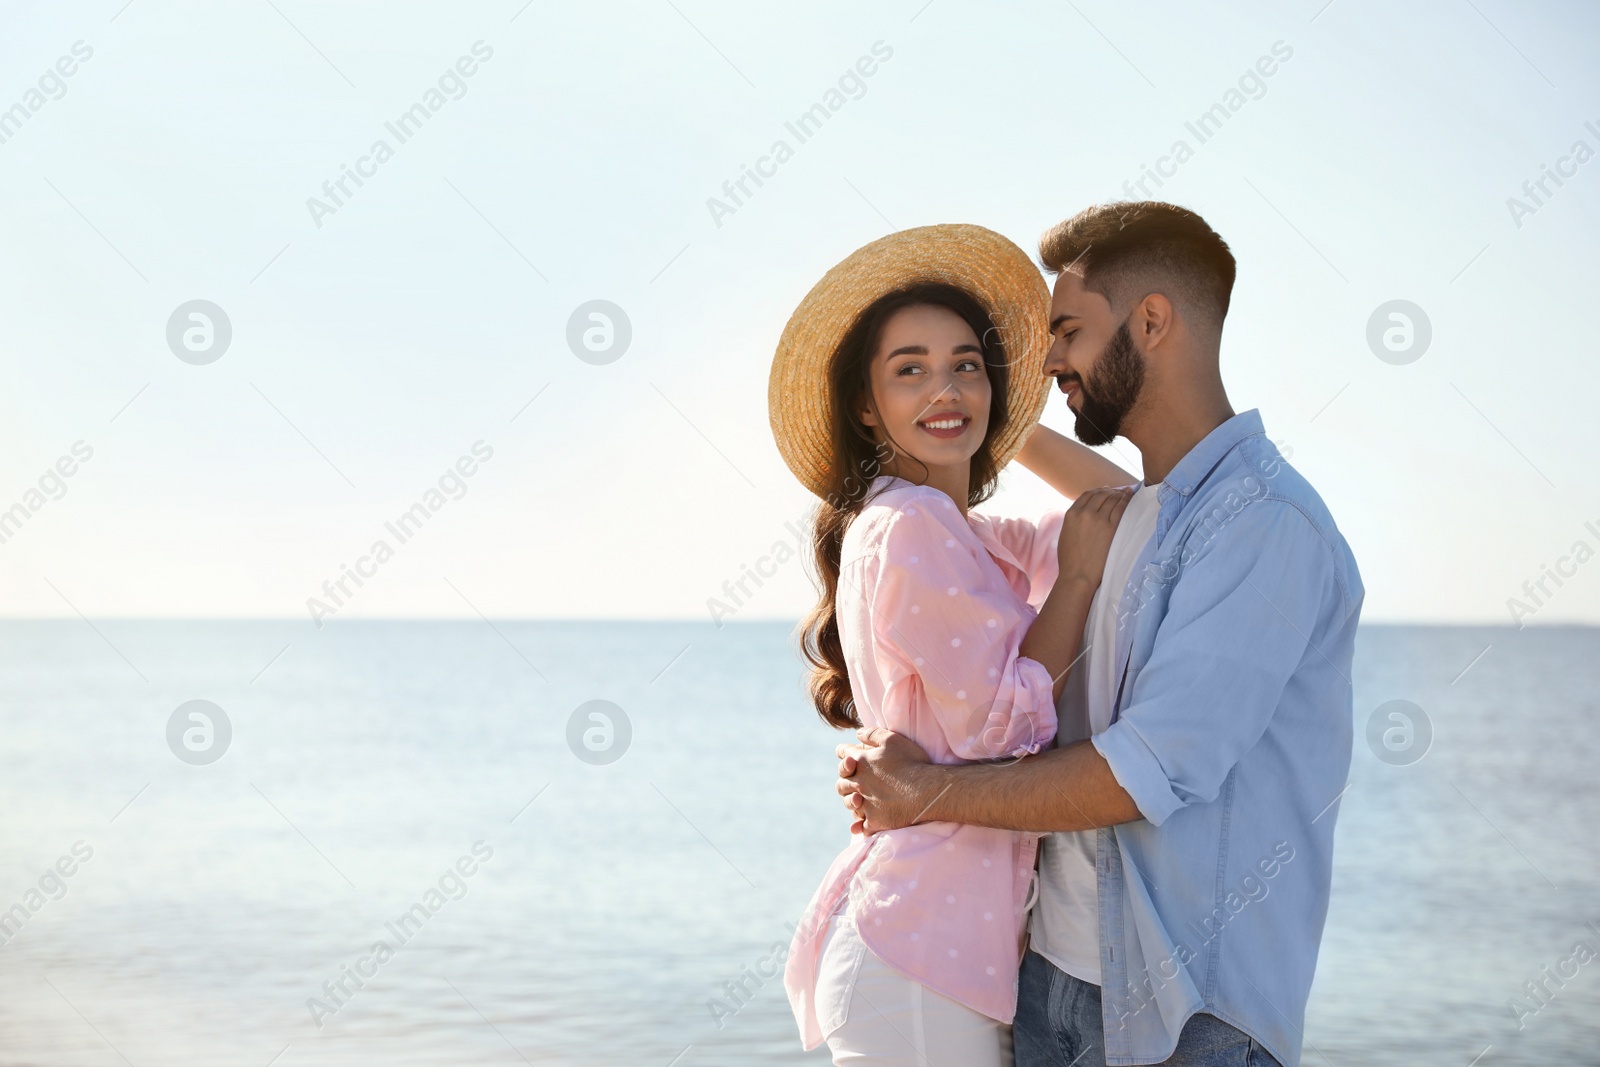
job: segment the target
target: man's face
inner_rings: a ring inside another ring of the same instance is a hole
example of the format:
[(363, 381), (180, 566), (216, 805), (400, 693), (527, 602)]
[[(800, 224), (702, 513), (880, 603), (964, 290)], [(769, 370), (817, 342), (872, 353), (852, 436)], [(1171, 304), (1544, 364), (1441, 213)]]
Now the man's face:
[(1055, 377), (1076, 417), (1074, 431), (1079, 440), (1088, 445), (1106, 445), (1121, 432), (1125, 418), (1138, 399), (1145, 380), (1145, 360), (1134, 344), (1125, 318), (1118, 320), (1104, 296), (1083, 287), (1081, 275), (1068, 271), (1057, 276), (1052, 296), (1050, 330), (1053, 340), (1045, 361), (1045, 373)]

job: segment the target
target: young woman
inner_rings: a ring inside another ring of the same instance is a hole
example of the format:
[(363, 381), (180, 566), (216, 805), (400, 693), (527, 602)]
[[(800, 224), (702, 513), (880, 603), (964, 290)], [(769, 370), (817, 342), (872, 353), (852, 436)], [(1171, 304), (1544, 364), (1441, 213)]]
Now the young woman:
[[(913, 737), (937, 763), (1019, 758), (1049, 744), (1056, 728), (1055, 701), (1070, 669), (1127, 491), (1088, 488), (1136, 480), (1089, 450), (1055, 438), (1046, 450), (1051, 483), (1083, 490), (1070, 510), (1040, 522), (989, 518), (969, 509), (993, 495), (999, 471), (1032, 431), (1050, 381), (1042, 375), (1048, 297), (1038, 271), (1011, 241), (976, 226), (940, 226), (900, 232), (857, 251), (814, 288), (789, 322), (775, 360), (768, 394), (775, 437), (792, 471), (823, 500), (815, 521), (813, 551), (822, 598), (802, 630), (812, 698), (822, 719), (839, 729), (879, 724)], [(831, 865), (796, 932), (786, 962), (786, 986), (806, 1050), (827, 1041), (836, 1063), (1008, 1065), (1021, 942), (1039, 835), (931, 821), (852, 840)]]

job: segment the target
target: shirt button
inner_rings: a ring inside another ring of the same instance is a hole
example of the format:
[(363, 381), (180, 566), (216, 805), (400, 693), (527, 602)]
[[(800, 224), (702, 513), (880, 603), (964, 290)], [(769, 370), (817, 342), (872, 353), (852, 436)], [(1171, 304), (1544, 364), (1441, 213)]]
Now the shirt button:
[(986, 969), (986, 973), (992, 976), (997, 972), (993, 966), (987, 966)]

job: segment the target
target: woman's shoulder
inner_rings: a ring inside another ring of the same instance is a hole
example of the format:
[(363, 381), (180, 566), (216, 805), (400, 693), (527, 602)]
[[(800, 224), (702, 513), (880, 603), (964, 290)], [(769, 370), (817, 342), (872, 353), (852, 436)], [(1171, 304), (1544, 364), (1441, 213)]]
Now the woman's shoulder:
[(939, 489), (895, 478), (885, 483), (877, 483), (845, 534), (846, 557), (869, 555), (883, 550), (890, 542), (931, 536), (965, 527), (964, 517), (951, 498)]
[(996, 515), (976, 510), (969, 510), (967, 517), (970, 525), (982, 532), (987, 531), (998, 537), (1015, 536), (1021, 534), (1031, 535), (1042, 529), (1059, 522), (1065, 509), (1056, 509), (1038, 518), (1009, 515)]

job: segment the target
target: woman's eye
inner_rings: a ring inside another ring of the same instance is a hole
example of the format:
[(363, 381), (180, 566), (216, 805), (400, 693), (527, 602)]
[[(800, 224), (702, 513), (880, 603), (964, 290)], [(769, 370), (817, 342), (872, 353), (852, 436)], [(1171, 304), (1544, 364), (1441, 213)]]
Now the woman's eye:
[(921, 368), (917, 365), (913, 364), (906, 364), (900, 368), (897, 374), (903, 376), (913, 372), (920, 372)]
[(976, 360), (965, 360), (960, 364), (959, 369), (968, 370), (976, 370), (980, 369), (980, 363)]

